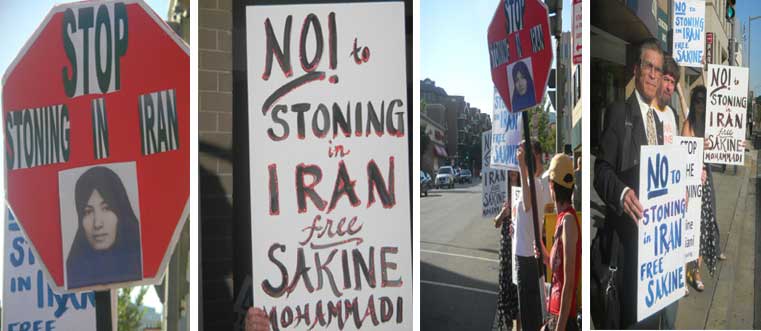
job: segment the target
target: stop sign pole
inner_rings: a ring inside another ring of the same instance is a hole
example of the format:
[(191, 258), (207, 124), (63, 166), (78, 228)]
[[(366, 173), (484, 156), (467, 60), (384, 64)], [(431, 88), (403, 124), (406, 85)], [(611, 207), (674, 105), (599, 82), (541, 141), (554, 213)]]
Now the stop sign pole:
[[(543, 2), (536, 0), (517, 1), (511, 0), (501, 0), (496, 10), (489, 27), (487, 37), (489, 49), (492, 80), (510, 112), (524, 111), (537, 106), (544, 97), (553, 55), (550, 36), (548, 9)], [(537, 206), (536, 191), (534, 180), (535, 168), (534, 153), (530, 138), (530, 116), (522, 116), (525, 145), (525, 156), (530, 180), (528, 181), (531, 201), (535, 246), (538, 252), (538, 275), (544, 275), (544, 261), (538, 222), (538, 208), (544, 206)]]

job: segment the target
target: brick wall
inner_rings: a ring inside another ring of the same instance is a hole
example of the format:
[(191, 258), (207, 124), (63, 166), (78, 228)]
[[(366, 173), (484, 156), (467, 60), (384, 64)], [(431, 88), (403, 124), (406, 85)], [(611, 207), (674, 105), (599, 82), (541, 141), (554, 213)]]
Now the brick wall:
[(233, 147), (232, 118), (232, 0), (199, 0), (199, 50), (198, 91), (199, 113), (199, 191), (201, 222), (201, 257), (202, 297), (199, 298), (203, 321), (203, 330), (231, 330), (234, 319), (233, 301), (235, 296), (233, 292), (233, 226), (232, 151)]

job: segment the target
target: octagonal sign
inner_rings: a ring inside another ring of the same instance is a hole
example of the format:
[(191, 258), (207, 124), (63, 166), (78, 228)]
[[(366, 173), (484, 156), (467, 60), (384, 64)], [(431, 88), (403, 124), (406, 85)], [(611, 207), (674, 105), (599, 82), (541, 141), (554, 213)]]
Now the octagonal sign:
[(541, 0), (501, 0), (496, 10), (488, 29), (487, 36), (489, 51), (492, 80), (510, 112), (523, 111), (540, 104), (545, 93), (553, 56), (549, 23), (548, 9)]
[(188, 46), (143, 1), (91, 1), (55, 6), (24, 46), (3, 76), (2, 104), (5, 151), (6, 199), (46, 271), (50, 286), (58, 290), (103, 289), (155, 283), (160, 281), (188, 214), (189, 182), (190, 79)]

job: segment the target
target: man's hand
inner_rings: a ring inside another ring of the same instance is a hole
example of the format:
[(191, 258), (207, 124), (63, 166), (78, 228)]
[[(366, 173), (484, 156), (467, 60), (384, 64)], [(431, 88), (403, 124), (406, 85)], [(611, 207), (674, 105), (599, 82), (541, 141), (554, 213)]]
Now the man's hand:
[(527, 169), (527, 164), (525, 158), (525, 148), (524, 150), (525, 145), (525, 141), (521, 142), (516, 153), (516, 156), (519, 162), (519, 167), (521, 168), (522, 174), (525, 174), (525, 169)]
[(639, 221), (642, 217), (643, 209), (636, 195), (632, 189), (629, 189), (626, 193), (623, 200), (623, 209), (634, 221), (637, 225)]
[(269, 331), (270, 329), (269, 321), (265, 313), (262, 309), (258, 308), (250, 307), (247, 313), (245, 327), (245, 331)]

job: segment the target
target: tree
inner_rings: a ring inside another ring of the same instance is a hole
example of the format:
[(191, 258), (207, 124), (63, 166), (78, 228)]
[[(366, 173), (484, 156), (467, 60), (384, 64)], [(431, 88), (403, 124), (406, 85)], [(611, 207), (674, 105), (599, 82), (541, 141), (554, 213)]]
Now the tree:
[(118, 291), (118, 330), (137, 331), (141, 325), (141, 321), (144, 314), (145, 310), (142, 304), (144, 297), (147, 292), (149, 287), (145, 286), (140, 286), (138, 294), (134, 303), (131, 302), (131, 293), (133, 288), (123, 288)]
[(548, 99), (545, 97), (542, 101), (541, 105), (530, 109), (525, 113), (530, 114), (530, 119), (532, 123), (531, 128), (536, 131), (535, 134), (543, 150), (547, 153), (554, 154), (555, 146), (555, 137), (556, 133), (555, 130), (551, 130), (549, 124), (549, 115), (545, 110)]

